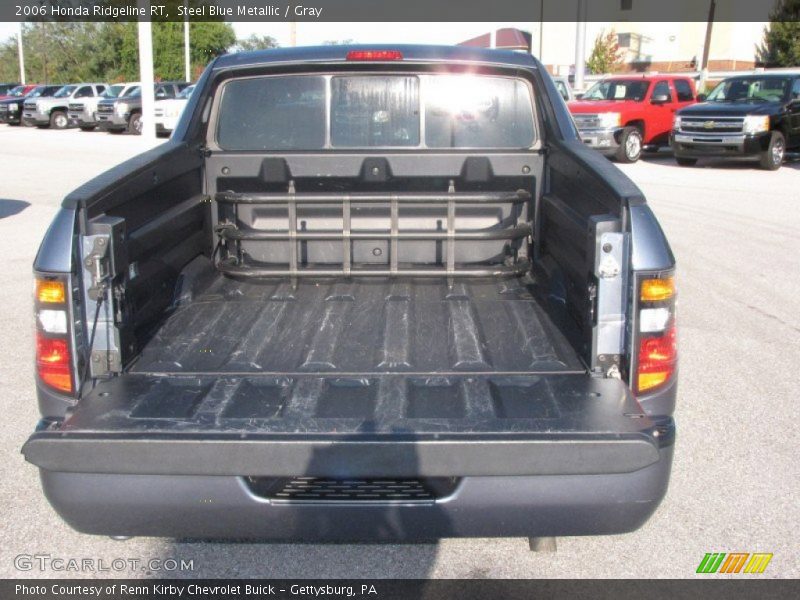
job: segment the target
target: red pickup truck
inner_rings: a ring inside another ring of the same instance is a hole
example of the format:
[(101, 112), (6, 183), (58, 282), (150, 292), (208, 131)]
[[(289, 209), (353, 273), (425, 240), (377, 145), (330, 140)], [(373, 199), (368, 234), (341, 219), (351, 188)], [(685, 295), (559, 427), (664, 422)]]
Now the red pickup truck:
[(594, 84), (580, 100), (567, 103), (582, 139), (586, 144), (621, 162), (636, 162), (644, 151), (668, 145), (675, 112), (680, 109), (696, 102), (695, 84), (689, 77), (660, 76), (617, 76), (604, 79)]

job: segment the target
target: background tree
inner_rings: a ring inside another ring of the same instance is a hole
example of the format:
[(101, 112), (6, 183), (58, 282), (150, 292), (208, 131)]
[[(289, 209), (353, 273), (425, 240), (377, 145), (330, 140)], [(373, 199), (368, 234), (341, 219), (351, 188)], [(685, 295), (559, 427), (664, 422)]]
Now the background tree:
[(250, 51), (276, 48), (280, 46), (274, 37), (267, 35), (252, 34), (248, 37), (237, 41), (236, 45), (236, 49), (240, 51)]
[[(27, 80), (35, 81), (59, 83), (68, 79), (85, 80), (91, 79), (94, 74), (92, 64), (86, 59), (93, 53), (95, 46), (94, 40), (103, 24), (93, 23), (38, 23), (23, 25), (23, 40), (26, 62)], [(4, 81), (14, 81), (19, 79), (19, 74), (16, 35), (0, 45), (0, 72)]]
[(619, 47), (615, 31), (612, 28), (608, 33), (600, 32), (595, 40), (591, 55), (585, 64), (593, 74), (597, 74), (612, 73), (618, 70), (623, 63), (624, 54)]
[[(183, 23), (177, 22), (155, 23), (153, 29), (154, 65), (156, 77), (162, 80), (181, 80), (185, 77), (184, 68), (183, 43)], [(237, 41), (231, 24), (222, 22), (195, 22), (190, 24), (190, 32), (191, 48), (190, 55), (193, 74), (198, 66), (203, 67), (216, 57), (227, 52)]]
[(348, 39), (338, 40), (327, 40), (322, 42), (322, 45), (327, 46), (348, 45), (353, 43), (353, 39), (349, 38)]
[(756, 61), (768, 67), (794, 67), (800, 65), (800, 0), (780, 0), (770, 13), (770, 24), (764, 29), (764, 41), (756, 50)]
[[(44, 23), (23, 24), (23, 39), (27, 80), (39, 83), (66, 83), (80, 81), (105, 81), (112, 82), (139, 79), (137, 24), (116, 22), (96, 23)], [(183, 24), (179, 22), (157, 22), (153, 24), (154, 70), (157, 80), (184, 79)], [(215, 57), (228, 51), (236, 41), (232, 25), (222, 22), (198, 22), (190, 24), (192, 74), (199, 72)], [(0, 81), (16, 81), (19, 77), (16, 36), (0, 44)]]

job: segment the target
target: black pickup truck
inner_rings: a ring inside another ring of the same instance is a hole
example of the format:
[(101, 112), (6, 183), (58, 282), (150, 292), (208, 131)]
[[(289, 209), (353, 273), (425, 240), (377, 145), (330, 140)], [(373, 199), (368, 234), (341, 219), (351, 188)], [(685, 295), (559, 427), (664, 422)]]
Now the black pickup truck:
[(642, 193), (624, 174), (581, 142), (563, 100), (543, 66), (528, 54), (458, 47), (333, 47), (271, 50), (220, 56), (203, 73), (170, 141), (112, 169), (67, 195), (36, 256), (36, 382), (42, 418), (22, 452), (40, 471), (44, 493), (60, 515), (78, 531), (104, 535), (305, 540), (398, 540), (455, 536), (551, 536), (619, 533), (635, 530), (649, 518), (666, 493), (672, 460), (677, 377), (673, 254)]
[(787, 150), (800, 151), (800, 72), (794, 73), (773, 73), (731, 77), (720, 82), (703, 102), (681, 109), (676, 115), (670, 141), (678, 164), (682, 166), (694, 166), (701, 157), (757, 160), (764, 170), (778, 170), (783, 163)]

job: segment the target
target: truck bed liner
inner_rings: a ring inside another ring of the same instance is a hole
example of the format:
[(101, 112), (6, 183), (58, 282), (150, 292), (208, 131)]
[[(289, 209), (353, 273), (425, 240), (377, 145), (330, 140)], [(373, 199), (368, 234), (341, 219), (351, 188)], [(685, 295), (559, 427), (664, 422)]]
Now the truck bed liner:
[(528, 374), (585, 372), (575, 352), (533, 296), (529, 278), (456, 281), (450, 287), (445, 280), (400, 279), (300, 280), (294, 288), (289, 281), (241, 281), (219, 276), (203, 292), (180, 304), (148, 343), (130, 371), (137, 373), (234, 373), (287, 376), (297, 373), (335, 373), (361, 376), (395, 373), (413, 374), (482, 373)]

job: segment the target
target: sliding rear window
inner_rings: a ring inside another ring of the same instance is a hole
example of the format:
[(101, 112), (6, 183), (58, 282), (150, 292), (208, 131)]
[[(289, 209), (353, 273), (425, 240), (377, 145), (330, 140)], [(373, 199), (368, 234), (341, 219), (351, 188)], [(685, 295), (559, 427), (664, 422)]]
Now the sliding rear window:
[(217, 140), (221, 148), (229, 150), (312, 150), (324, 148), (326, 141), (326, 79), (320, 76), (286, 76), (280, 77), (245, 79), (232, 81), (225, 85), (219, 116)]
[(307, 75), (303, 76), (277, 76), (233, 80), (225, 84), (218, 110), (216, 141), (221, 149), (236, 151), (311, 151), (325, 149), (416, 148), (456, 148), (523, 149), (533, 146), (535, 135), (530, 88), (521, 80), (500, 77), (455, 75)]
[(425, 115), (425, 135), (427, 146), (434, 148), (523, 148), (532, 146), (534, 132), (531, 100), (528, 86), (519, 80), (487, 77), (460, 76), (430, 76), (426, 90)]

